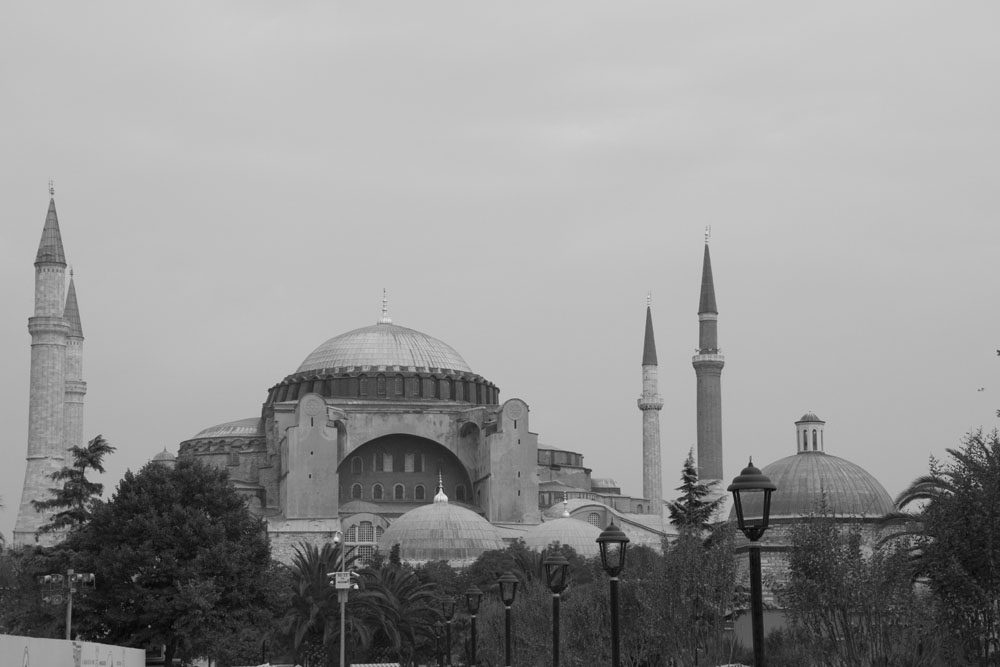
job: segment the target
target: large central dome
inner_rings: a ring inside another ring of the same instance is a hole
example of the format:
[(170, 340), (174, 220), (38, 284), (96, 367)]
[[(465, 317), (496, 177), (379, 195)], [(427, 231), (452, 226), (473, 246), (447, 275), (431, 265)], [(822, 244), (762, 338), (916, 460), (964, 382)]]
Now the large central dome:
[(329, 339), (309, 354), (295, 373), (324, 370), (335, 368), (364, 367), (396, 367), (411, 371), (437, 369), (471, 373), (471, 369), (465, 361), (452, 347), (437, 339), (415, 330), (388, 323), (381, 322), (374, 325), (356, 329)]

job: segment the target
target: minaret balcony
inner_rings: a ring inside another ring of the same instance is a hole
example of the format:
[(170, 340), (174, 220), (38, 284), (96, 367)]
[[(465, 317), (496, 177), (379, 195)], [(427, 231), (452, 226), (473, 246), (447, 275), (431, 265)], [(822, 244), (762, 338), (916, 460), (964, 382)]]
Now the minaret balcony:
[(643, 411), (650, 410), (659, 410), (663, 408), (664, 403), (658, 395), (654, 397), (647, 397), (639, 398), (637, 402), (639, 409)]
[(707, 362), (724, 363), (725, 359), (723, 354), (716, 352), (714, 353), (701, 353), (697, 354), (692, 357), (692, 363)]

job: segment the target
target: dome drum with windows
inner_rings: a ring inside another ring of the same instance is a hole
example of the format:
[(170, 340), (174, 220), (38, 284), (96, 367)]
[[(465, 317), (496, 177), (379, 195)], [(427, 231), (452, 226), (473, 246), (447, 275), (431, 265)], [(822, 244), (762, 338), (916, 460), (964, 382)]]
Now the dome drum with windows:
[(384, 314), (377, 324), (353, 330), (327, 340), (310, 353), (295, 372), (269, 389), (266, 405), (295, 400), (311, 391), (325, 397), (356, 398), (366, 400), (454, 401), (493, 406), (499, 400), (499, 388), (474, 372), (454, 349), (442, 341), (415, 330), (396, 325)]

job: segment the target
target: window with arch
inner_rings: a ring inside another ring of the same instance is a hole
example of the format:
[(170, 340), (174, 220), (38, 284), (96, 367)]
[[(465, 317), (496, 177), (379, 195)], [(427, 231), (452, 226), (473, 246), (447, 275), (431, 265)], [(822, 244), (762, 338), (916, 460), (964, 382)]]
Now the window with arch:
[(377, 472), (385, 472), (385, 453), (381, 451), (374, 452), (374, 464), (373, 469)]
[(466, 494), (466, 488), (463, 483), (456, 486), (455, 493), (456, 501), (462, 502), (466, 502), (467, 499)]
[(363, 461), (362, 457), (358, 456), (353, 456), (351, 462), (351, 470), (352, 474), (363, 474)]
[(818, 439), (817, 430), (813, 428), (812, 432), (813, 450), (816, 451), (818, 450)]
[(394, 394), (398, 396), (403, 395), (404, 391), (404, 378), (400, 375), (396, 375), (394, 379)]
[(362, 489), (362, 485), (357, 483), (351, 486), (351, 498), (354, 500), (361, 500), (363, 492)]
[(358, 528), (357, 539), (358, 542), (370, 542), (374, 541), (374, 529), (372, 521), (363, 521), (356, 527)]
[(413, 471), (419, 473), (424, 471), (424, 467), (423, 454), (419, 452), (414, 454)]
[(642, 504), (638, 504), (637, 507), (637, 512), (638, 514), (642, 514), (643, 512), (643, 506)]
[(808, 431), (804, 430), (803, 429), (802, 436), (802, 449), (804, 450), (808, 450), (809, 446), (808, 445)]
[(426, 496), (426, 491), (423, 485), (417, 484), (414, 489), (414, 499), (421, 501), (425, 500)]
[(368, 378), (363, 375), (359, 377), (359, 395), (368, 395)]
[(386, 378), (383, 374), (379, 374), (376, 379), (376, 390), (378, 396), (385, 396), (387, 387), (386, 382)]
[(393, 494), (394, 500), (405, 500), (405, 495), (404, 486), (401, 484), (395, 484)]
[(595, 526), (599, 528), (601, 523), (599, 513), (593, 512), (588, 515), (588, 519), (587, 519), (590, 524)]
[(381, 484), (375, 483), (372, 488), (372, 498), (375, 500), (383, 500), (384, 494), (384, 490)]

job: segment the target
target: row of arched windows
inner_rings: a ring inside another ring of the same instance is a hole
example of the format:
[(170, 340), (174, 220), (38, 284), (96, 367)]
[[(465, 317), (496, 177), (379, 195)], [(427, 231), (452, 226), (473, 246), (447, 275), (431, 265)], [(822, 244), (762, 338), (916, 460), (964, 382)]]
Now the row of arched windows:
[(499, 390), (481, 377), (469, 379), (429, 376), (378, 375), (371, 376), (363, 374), (356, 376), (347, 376), (318, 378), (314, 377), (290, 382), (272, 387), (267, 403), (293, 401), (311, 391), (324, 396), (359, 396), (366, 397), (374, 395), (381, 398), (404, 398), (413, 397), (463, 401), (479, 404), (496, 404), (499, 399)]
[[(820, 435), (817, 429), (812, 429), (812, 451), (819, 451), (819, 439)], [(809, 451), (809, 431), (804, 429), (802, 432), (802, 451)]]
[[(406, 492), (406, 487), (402, 484), (394, 484), (392, 492), (392, 500), (399, 501), (409, 500), (422, 501), (426, 500), (427, 491), (425, 486), (421, 484), (415, 485), (412, 490), (412, 495), (408, 498)], [(383, 484), (376, 483), (371, 486), (370, 493), (370, 500), (380, 501), (388, 499)], [(364, 500), (364, 487), (359, 483), (354, 483), (351, 488), (351, 500)], [(463, 483), (455, 486), (455, 499), (460, 502), (467, 502), (466, 488)]]
[[(382, 451), (375, 451), (368, 465), (373, 472), (415, 472), (420, 473), (424, 471), (424, 454), (419, 452), (393, 456), (393, 454)], [(357, 454), (351, 458), (351, 474), (363, 474), (365, 470), (365, 458)]]

